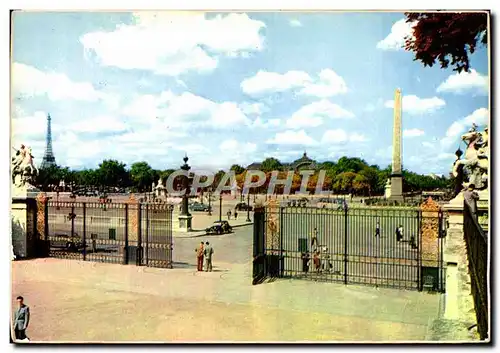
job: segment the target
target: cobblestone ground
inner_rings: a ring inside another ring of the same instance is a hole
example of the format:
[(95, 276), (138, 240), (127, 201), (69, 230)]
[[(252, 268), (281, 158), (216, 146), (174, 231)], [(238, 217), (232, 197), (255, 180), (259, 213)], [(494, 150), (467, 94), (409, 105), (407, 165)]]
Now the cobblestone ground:
[(439, 296), (417, 292), (302, 281), (279, 281), (254, 286), (250, 284), (250, 263), (216, 263), (213, 273), (197, 273), (191, 267), (170, 270), (54, 259), (12, 262), (12, 309), (17, 295), (23, 295), (31, 310), (31, 320), (28, 334), (32, 341), (84, 342), (133, 341), (177, 342), (194, 341), (198, 342), (215, 341), (412, 341), (425, 339), (429, 322), (437, 317)]

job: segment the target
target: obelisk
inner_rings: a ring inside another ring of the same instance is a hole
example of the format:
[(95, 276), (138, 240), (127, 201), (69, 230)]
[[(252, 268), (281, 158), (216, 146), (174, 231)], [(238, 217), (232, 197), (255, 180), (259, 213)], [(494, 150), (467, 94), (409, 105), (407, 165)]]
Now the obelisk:
[(393, 143), (392, 166), (392, 173), (390, 177), (390, 188), (385, 196), (392, 201), (403, 201), (403, 191), (402, 168), (401, 158), (402, 154), (402, 122), (402, 102), (401, 89), (397, 88), (395, 92), (393, 126)]

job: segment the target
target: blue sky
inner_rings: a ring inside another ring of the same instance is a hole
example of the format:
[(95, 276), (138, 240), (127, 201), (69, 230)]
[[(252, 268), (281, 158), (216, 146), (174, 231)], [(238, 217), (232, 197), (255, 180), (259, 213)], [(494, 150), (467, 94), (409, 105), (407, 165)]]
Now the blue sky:
[(402, 13), (178, 13), (174, 12), (112, 13), (38, 13), (16, 12), (13, 19), (12, 84), (13, 103), (12, 112), (13, 143), (30, 145), (39, 163), (43, 155), (47, 113), (51, 113), (53, 125), (53, 147), (58, 164), (78, 169), (95, 166), (105, 158), (115, 158), (128, 163), (145, 160), (156, 169), (178, 168), (186, 152), (193, 166), (210, 169), (228, 167), (234, 163), (246, 165), (272, 155), (286, 162), (299, 158), (305, 149), (311, 158), (319, 160), (335, 160), (344, 155), (361, 158), (384, 167), (390, 163), (391, 155), (393, 111), (390, 107), (396, 87), (403, 91), (403, 167), (417, 172), (448, 174), (462, 133), (474, 122), (483, 126), (488, 120), (488, 62), (486, 48), (479, 49), (471, 58), (473, 72), (459, 75), (449, 69), (424, 67), (400, 47), (404, 35), (411, 31)]

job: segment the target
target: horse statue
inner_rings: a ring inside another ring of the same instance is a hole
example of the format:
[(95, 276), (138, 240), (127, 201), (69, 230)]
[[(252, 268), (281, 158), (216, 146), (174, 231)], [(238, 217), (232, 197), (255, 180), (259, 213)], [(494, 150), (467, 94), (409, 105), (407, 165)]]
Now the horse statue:
[[(23, 146), (22, 144), (20, 149), (16, 151), (16, 156), (12, 158), (12, 183), (18, 186), (23, 186), (30, 183), (34, 177), (38, 176), (38, 170), (35, 166), (33, 161), (32, 148)], [(19, 175), (20, 179), (18, 183), (16, 183), (16, 179)]]
[(472, 128), (466, 133), (461, 136), (462, 140), (466, 143), (467, 147), (465, 152), (464, 159), (458, 159), (454, 162), (452, 174), (456, 177), (458, 176), (462, 166), (464, 172), (466, 181), (464, 181), (463, 186), (466, 187), (470, 184), (474, 184), (476, 189), (485, 189), (488, 185), (489, 150), (488, 141), (488, 129), (487, 127), (483, 133), (476, 130), (477, 125), (473, 124)]

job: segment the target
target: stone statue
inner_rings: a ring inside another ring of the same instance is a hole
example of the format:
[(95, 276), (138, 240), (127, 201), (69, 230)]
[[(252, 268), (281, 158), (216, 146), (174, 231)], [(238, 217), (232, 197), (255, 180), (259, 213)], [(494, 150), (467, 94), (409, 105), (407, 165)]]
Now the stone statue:
[(458, 158), (453, 165), (453, 174), (455, 177), (459, 176), (461, 167), (463, 171), (464, 182), (462, 183), (463, 187), (467, 187), (470, 184), (474, 184), (476, 189), (480, 190), (488, 188), (489, 147), (488, 138), (488, 127), (482, 132), (477, 131), (477, 127), (474, 123), (472, 127), (467, 133), (462, 135), (462, 139), (467, 145), (466, 151), (463, 159)]
[(12, 171), (12, 183), (17, 187), (26, 187), (31, 186), (32, 188), (32, 183), (34, 183), (34, 179), (38, 174), (38, 170), (35, 166), (33, 161), (33, 157), (31, 148), (21, 145), (20, 149), (16, 151), (16, 155), (12, 159), (11, 167)]

